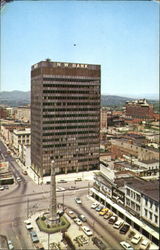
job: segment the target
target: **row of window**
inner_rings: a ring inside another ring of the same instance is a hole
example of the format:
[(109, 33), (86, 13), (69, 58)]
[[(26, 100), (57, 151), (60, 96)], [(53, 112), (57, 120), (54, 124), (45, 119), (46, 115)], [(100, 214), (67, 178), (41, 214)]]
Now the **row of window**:
[[(62, 147), (66, 147), (66, 148), (70, 146), (71, 146), (73, 145), (65, 144), (49, 144), (41, 146), (44, 148), (53, 148)], [(89, 146), (91, 145), (87, 142), (85, 143), (78, 143), (78, 146), (82, 146), (89, 145)], [(92, 146), (99, 146), (99, 143), (95, 142), (92, 142)], [(74, 145), (73, 146), (74, 148)]]
[(72, 84), (64, 84), (58, 83), (60, 84), (53, 84), (55, 83), (51, 84), (52, 83), (48, 84), (45, 84), (44, 82), (43, 87), (47, 87), (51, 88), (49, 87), (62, 88), (74, 88), (78, 89), (83, 88), (88, 88), (88, 89), (96, 87), (96, 88), (99, 86), (95, 85), (87, 85), (89, 84), (85, 85), (79, 84), (81, 85), (75, 84), (76, 85)]
[(45, 77), (44, 76), (43, 81), (50, 81), (48, 82), (55, 81), (70, 82), (97, 82), (97, 80), (92, 78), (88, 79), (84, 78), (68, 78), (70, 79), (64, 78), (54, 78), (56, 77), (49, 78)]
[[(82, 111), (99, 111), (99, 108), (69, 108), (63, 109), (65, 108), (60, 108), (58, 109), (56, 108), (51, 111), (57, 112), (67, 112), (67, 111), (72, 112), (79, 111), (77, 112)], [(52, 110), (48, 110), (50, 111)]]
[(58, 132), (43, 133), (43, 136), (50, 136), (54, 135), (52, 136), (57, 135), (75, 135), (78, 134), (76, 135), (81, 134), (96, 134), (97, 136), (98, 132), (94, 130), (92, 131), (93, 130), (88, 130), (86, 131), (72, 131)]
[[(82, 103), (74, 102), (70, 102), (60, 103), (62, 102), (58, 103), (54, 102), (56, 103), (52, 103), (53, 105), (51, 106), (91, 106), (100, 105), (100, 103), (98, 102), (90, 103), (92, 102), (86, 102), (88, 103), (84, 102)], [(54, 109), (43, 109), (43, 111), (54, 111)]]
[[(46, 114), (48, 115), (43, 115), (43, 118), (58, 118), (63, 117), (61, 118), (68, 117), (97, 117), (98, 116), (99, 117), (97, 113), (95, 114), (96, 113), (91, 114), (93, 113), (87, 114), (89, 113), (83, 114), (75, 114), (67, 113), (69, 114), (64, 113), (66, 114), (56, 114), (50, 115)], [(46, 122), (48, 122), (47, 120)]]
[[(43, 124), (58, 124), (63, 123), (61, 124), (68, 123), (86, 123), (96, 122), (100, 121), (96, 119), (92, 119), (88, 120), (89, 119), (85, 120), (87, 119), (79, 120), (80, 119), (76, 120), (57, 120), (47, 121), (43, 121)], [(45, 129), (47, 129), (46, 127)]]
[(48, 127), (43, 127), (43, 130), (53, 130), (68, 129), (74, 129), (89, 128), (97, 128), (97, 124), (95, 125), (86, 125), (74, 126), (76, 125), (72, 126), (62, 126)]
[[(91, 95), (93, 96), (82, 96), (76, 95), (78, 96), (46, 96), (42, 97), (45, 99), (54, 100), (97, 100), (97, 95), (95, 96)], [(46, 102), (45, 105), (47, 105)]]
[(47, 94), (51, 93), (54, 94), (52, 93), (57, 94), (91, 94), (94, 92), (92, 91), (84, 91), (80, 90), (82, 91), (78, 90), (80, 91), (76, 90), (78, 91), (74, 90), (67, 90), (69, 91), (61, 90), (43, 90), (43, 94)]
[(157, 223), (158, 223), (158, 217), (159, 216), (155, 215), (151, 212), (146, 209), (144, 209), (145, 213), (145, 217), (148, 217), (149, 214), (149, 219), (152, 220), (153, 220), (153, 215), (154, 215), (154, 222)]

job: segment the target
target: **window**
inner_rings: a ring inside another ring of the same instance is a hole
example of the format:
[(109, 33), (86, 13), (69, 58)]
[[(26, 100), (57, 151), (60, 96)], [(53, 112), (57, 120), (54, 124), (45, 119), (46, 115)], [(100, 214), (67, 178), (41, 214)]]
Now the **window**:
[(145, 217), (147, 217), (148, 213), (147, 209), (143, 209), (145, 210)]
[(140, 210), (140, 206), (136, 204), (136, 211), (139, 212)]
[(152, 208), (153, 203), (154, 202), (150, 201), (150, 208)]
[(127, 188), (127, 195), (130, 196), (130, 189)]
[(157, 215), (153, 215), (155, 216), (155, 223), (158, 223), (158, 216)]
[(152, 219), (152, 212), (149, 212), (149, 217), (151, 221)]
[(136, 194), (136, 199), (139, 203), (140, 201), (140, 195)]
[(158, 206), (155, 202), (155, 212), (158, 212)]
[(145, 206), (149, 205), (148, 204), (148, 200), (149, 199), (145, 198)]

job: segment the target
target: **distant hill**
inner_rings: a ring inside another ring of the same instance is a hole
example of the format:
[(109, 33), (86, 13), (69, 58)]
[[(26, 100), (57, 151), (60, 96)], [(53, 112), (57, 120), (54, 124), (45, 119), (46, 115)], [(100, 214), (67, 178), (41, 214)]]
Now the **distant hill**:
[[(16, 91), (6, 91), (0, 92), (0, 104), (4, 104), (10, 106), (20, 106), (30, 104), (30, 91), (26, 92), (24, 91), (20, 91), (14, 90)], [(136, 100), (133, 98), (124, 97), (113, 95), (101, 95), (101, 106), (123, 106), (127, 100)], [(157, 103), (157, 101), (155, 100), (147, 100), (151, 103)]]
[(30, 91), (26, 92), (24, 91), (20, 91), (14, 90), (16, 91), (6, 91), (0, 92), (0, 104), (4, 104), (10, 106), (21, 106), (26, 105), (30, 103)]

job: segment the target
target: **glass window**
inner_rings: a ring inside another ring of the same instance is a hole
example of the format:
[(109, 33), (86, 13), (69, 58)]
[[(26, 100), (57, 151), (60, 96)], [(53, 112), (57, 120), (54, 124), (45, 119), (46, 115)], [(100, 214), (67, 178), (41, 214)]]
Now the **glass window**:
[(152, 220), (152, 213), (150, 211), (149, 214), (150, 220)]

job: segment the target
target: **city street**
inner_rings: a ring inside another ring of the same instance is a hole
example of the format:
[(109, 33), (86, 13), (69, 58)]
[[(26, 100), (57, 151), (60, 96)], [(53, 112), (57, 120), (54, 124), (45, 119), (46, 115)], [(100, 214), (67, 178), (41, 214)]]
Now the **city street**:
[[(9, 189), (6, 189), (0, 192), (0, 212), (1, 216), (0, 227), (0, 233), (6, 235), (13, 243), (16, 249), (32, 249), (33, 247), (29, 234), (25, 227), (24, 222), (25, 219), (33, 215), (35, 212), (47, 210), (49, 205), (50, 185), (43, 184), (39, 185), (35, 184), (28, 175), (23, 175), (21, 169), (12, 157), (11, 155), (6, 157), (10, 163), (10, 167), (15, 177), (19, 176), (23, 180), (20, 182), (15, 181), (14, 185), (9, 185)], [(125, 238), (122, 236), (101, 217), (99, 216), (97, 212), (91, 209), (90, 207), (94, 200), (89, 196), (89, 187), (91, 184), (87, 181), (81, 181), (76, 183), (72, 181), (73, 182), (61, 183), (57, 183), (57, 187), (65, 188), (65, 191), (57, 191), (57, 203), (64, 203), (64, 206), (66, 206), (73, 210), (78, 214), (84, 214), (87, 218), (87, 222), (92, 229), (95, 235), (97, 234), (106, 241), (108, 246), (110, 246), (110, 249), (121, 249), (119, 242)], [(0, 143), (1, 152), (6, 156), (6, 149), (2, 143)], [(76, 204), (74, 197), (80, 197), (82, 201), (82, 204)], [(77, 188), (73, 190), (68, 190), (71, 186), (75, 186)]]

